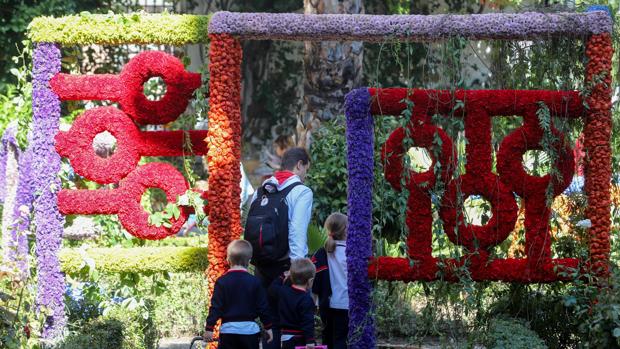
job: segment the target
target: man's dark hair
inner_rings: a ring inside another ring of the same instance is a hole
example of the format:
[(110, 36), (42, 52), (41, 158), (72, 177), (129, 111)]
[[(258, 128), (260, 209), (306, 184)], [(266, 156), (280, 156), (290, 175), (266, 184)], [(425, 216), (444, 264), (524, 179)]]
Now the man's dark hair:
[(307, 165), (310, 160), (308, 153), (305, 148), (299, 147), (295, 147), (289, 149), (283, 154), (281, 162), (281, 170), (287, 170), (292, 171), (300, 160), (303, 165)]

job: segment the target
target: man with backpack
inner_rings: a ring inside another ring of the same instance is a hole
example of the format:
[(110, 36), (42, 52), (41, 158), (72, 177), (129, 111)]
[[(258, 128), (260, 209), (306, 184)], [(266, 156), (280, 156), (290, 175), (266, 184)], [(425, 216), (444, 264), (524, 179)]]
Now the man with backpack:
[[(288, 150), (282, 155), (281, 169), (263, 183), (254, 194), (245, 227), (244, 238), (252, 244), (253, 250), (252, 263), (255, 267), (255, 274), (260, 280), (263, 287), (267, 290), (273, 281), (289, 269), (291, 259), (305, 258), (308, 253), (307, 236), (307, 230), (311, 215), (313, 196), (312, 190), (303, 184), (310, 165), (310, 157), (304, 148), (295, 147)], [(280, 333), (276, 320), (274, 326), (274, 340), (270, 343), (263, 342), (263, 349), (280, 348)], [(269, 301), (273, 316), (277, 315), (277, 299), (270, 298)]]

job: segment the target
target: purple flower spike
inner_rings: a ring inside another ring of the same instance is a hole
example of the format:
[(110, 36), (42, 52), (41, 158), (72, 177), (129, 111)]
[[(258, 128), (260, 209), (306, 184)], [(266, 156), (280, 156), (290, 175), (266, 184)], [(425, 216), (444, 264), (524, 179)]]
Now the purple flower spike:
[(348, 187), (348, 225), (347, 246), (353, 246), (346, 249), (348, 276), (349, 310), (349, 347), (358, 349), (375, 348), (374, 320), (372, 314), (371, 294), (372, 290), (368, 277), (368, 263), (372, 255), (372, 197), (374, 161), (373, 157), (374, 147), (373, 119), (370, 113), (370, 95), (366, 87), (349, 92), (345, 98), (346, 131), (347, 147), (347, 168), (349, 176)]
[(18, 184), (12, 218), (12, 222), (8, 229), (11, 231), (11, 244), (7, 250), (9, 260), (16, 262), (22, 278), (27, 278), (29, 271), (28, 262), (29, 252), (27, 235), (29, 234), (30, 226), (30, 220), (34, 195), (33, 187), (34, 183), (32, 169), (32, 147), (29, 147), (26, 151), (21, 154), (19, 160), (19, 167)]
[(17, 132), (15, 123), (10, 123), (7, 127), (2, 135), (0, 142), (0, 203), (4, 203), (6, 195), (6, 165), (7, 159), (9, 152), (11, 146), (17, 148), (16, 134)]
[(551, 13), (529, 12), (513, 14), (507, 13), (499, 13), (468, 15), (360, 15), (338, 14), (309, 15), (299, 14), (246, 13), (216, 12), (209, 23), (209, 34), (227, 33), (246, 39), (272, 39), (322, 41), (329, 40), (372, 41), (379, 42), (389, 40), (436, 41), (455, 36), (463, 37), (471, 40), (494, 39), (519, 40), (564, 36), (580, 37), (612, 31), (612, 20), (605, 10), (585, 13)]
[(54, 339), (60, 337), (66, 323), (66, 318), (64, 310), (64, 277), (61, 272), (57, 254), (61, 246), (64, 219), (58, 210), (56, 196), (61, 184), (57, 175), (60, 170), (60, 157), (56, 152), (54, 146), (54, 138), (59, 129), (60, 115), (60, 103), (59, 99), (49, 86), (50, 79), (60, 71), (61, 61), (60, 49), (53, 43), (38, 43), (35, 47), (33, 58), (33, 92), (32, 101), (33, 105), (32, 154), (32, 171), (34, 175), (34, 190), (36, 194), (34, 205), (34, 221), (36, 228), (36, 247), (38, 282), (37, 304), (39, 311), (44, 312), (47, 316), (43, 329), (42, 337), (46, 339)]
[(16, 123), (12, 122), (6, 129), (1, 140), (2, 157), (3, 165), (1, 176), (4, 195), (3, 196), (3, 213), (1, 217), (2, 247), (5, 252), (5, 258), (12, 261), (11, 254), (11, 247), (14, 246), (15, 236), (10, 229), (13, 219), (13, 211), (15, 206), (15, 202), (18, 183), (19, 169), (18, 163), (20, 156), (20, 149), (16, 141)]
[(5, 249), (5, 261), (16, 262), (22, 278), (26, 278), (28, 274), (28, 244), (26, 235), (29, 228), (31, 207), (33, 198), (32, 191), (32, 175), (30, 170), (31, 150), (22, 153), (16, 138), (17, 129), (16, 124), (9, 124), (2, 138), (0, 163), (1, 184), (4, 195), (4, 207), (2, 221), (2, 230), (9, 233), (3, 235), (3, 242)]

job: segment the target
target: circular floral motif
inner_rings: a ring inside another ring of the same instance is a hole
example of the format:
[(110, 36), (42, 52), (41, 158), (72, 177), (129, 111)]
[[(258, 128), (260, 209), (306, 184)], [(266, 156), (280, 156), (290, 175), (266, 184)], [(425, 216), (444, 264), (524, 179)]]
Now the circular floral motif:
[[(479, 249), (487, 249), (500, 243), (508, 237), (514, 228), (517, 217), (517, 207), (515, 198), (511, 191), (501, 183), (497, 176), (491, 174), (481, 178), (473, 178), (467, 175), (463, 176), (459, 189), (455, 180), (449, 184), (443, 198), (440, 214), (444, 224), (444, 230), (453, 243), (464, 246), (471, 251)], [(485, 225), (479, 226), (465, 223), (463, 213), (458, 211), (460, 205), (456, 195), (461, 192), (463, 200), (471, 195), (479, 195), (490, 201), (492, 208), (492, 217)], [(458, 231), (454, 230), (458, 223)]]
[(183, 195), (186, 191), (188, 186), (182, 174), (172, 165), (165, 163), (158, 163), (154, 162), (139, 167), (120, 182), (118, 190), (124, 194), (119, 197), (121, 201), (119, 207), (118, 216), (123, 226), (131, 234), (139, 238), (152, 240), (161, 239), (176, 234), (181, 228), (187, 219), (189, 211), (186, 207), (181, 207), (181, 213), (178, 219), (172, 221), (172, 226), (168, 227), (161, 226), (157, 227), (148, 223), (148, 214), (141, 205), (141, 197), (148, 188), (161, 188), (166, 194), (168, 202), (175, 202), (178, 196)]
[[(452, 155), (452, 141), (448, 135), (441, 129), (433, 125), (425, 124), (415, 125), (413, 121), (408, 127), (409, 135), (416, 146), (426, 148), (432, 160), (432, 163), (429, 170), (419, 173), (409, 169), (407, 186), (410, 190), (416, 187), (422, 187), (431, 188), (435, 183), (436, 177), (434, 171), (435, 165), (437, 161), (433, 155), (433, 151), (435, 138), (438, 135), (442, 141), (440, 157), (441, 169), (441, 178), (445, 181), (449, 178), (454, 162)], [(383, 162), (385, 166), (384, 170), (386, 179), (396, 190), (401, 190), (401, 178), (403, 175), (403, 156), (408, 150), (403, 148), (403, 141), (407, 135), (405, 128), (401, 127), (391, 133), (384, 145), (381, 153)]]
[[(160, 51), (145, 51), (132, 58), (124, 67), (120, 75), (124, 85), (124, 94), (120, 97), (119, 102), (123, 110), (136, 122), (142, 124), (165, 124), (174, 120), (187, 109), (188, 101), (192, 96), (195, 89), (201, 85), (200, 74), (188, 73), (179, 59)], [(160, 100), (154, 101), (148, 100), (144, 94), (143, 89), (144, 83), (154, 77), (161, 77), (166, 85), (166, 93)]]
[[(140, 159), (140, 131), (132, 121), (122, 112), (114, 106), (95, 108), (88, 110), (78, 117), (68, 132), (61, 132), (56, 135), (56, 150), (61, 156), (69, 158), (71, 164), (76, 173), (91, 180), (106, 184), (118, 182), (136, 167)], [(103, 158), (97, 155), (93, 147), (93, 141), (96, 136), (106, 130), (115, 137), (117, 142), (116, 148), (113, 154), (107, 158)]]
[(554, 196), (563, 192), (570, 184), (572, 180), (574, 172), (574, 156), (572, 151), (569, 146), (565, 144), (563, 135), (554, 129), (553, 134), (558, 140), (554, 146), (554, 150), (558, 156), (558, 161), (551, 166), (558, 167), (561, 177), (557, 178), (553, 177), (549, 174), (540, 177), (527, 174), (522, 164), (522, 158), (526, 151), (531, 150), (542, 150), (541, 141), (542, 133), (535, 128), (525, 126), (517, 129), (503, 139), (497, 155), (497, 170), (503, 183), (520, 196), (523, 197), (529, 197), (533, 195), (544, 195), (551, 181), (553, 180), (553, 186)]

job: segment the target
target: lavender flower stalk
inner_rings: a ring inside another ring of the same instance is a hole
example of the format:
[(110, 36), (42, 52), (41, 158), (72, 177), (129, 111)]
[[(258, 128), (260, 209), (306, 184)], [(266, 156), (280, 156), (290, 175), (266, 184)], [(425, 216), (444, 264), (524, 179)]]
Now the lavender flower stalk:
[(14, 237), (10, 232), (10, 226), (13, 221), (12, 215), (15, 204), (15, 199), (18, 182), (18, 170), (19, 148), (16, 141), (16, 123), (11, 123), (6, 129), (2, 138), (3, 163), (3, 173), (0, 174), (3, 181), (2, 185), (4, 194), (3, 211), (1, 223), (2, 239), (2, 246), (5, 252), (5, 256), (8, 260), (10, 248), (13, 244), (11, 241)]
[(32, 171), (34, 175), (34, 188), (36, 195), (34, 203), (34, 221), (36, 229), (36, 247), (38, 282), (37, 304), (39, 310), (47, 316), (43, 329), (42, 337), (46, 339), (59, 338), (66, 323), (66, 317), (64, 311), (64, 278), (61, 272), (57, 254), (61, 246), (64, 218), (58, 211), (56, 194), (60, 187), (60, 181), (57, 175), (60, 170), (60, 157), (56, 152), (54, 146), (54, 136), (58, 132), (60, 117), (60, 101), (50, 88), (49, 80), (60, 71), (60, 50), (54, 43), (38, 43), (35, 47), (33, 58), (33, 99), (32, 160)]
[(374, 148), (373, 118), (370, 113), (370, 94), (366, 88), (355, 89), (346, 95), (345, 102), (347, 153), (347, 168), (349, 176), (348, 185), (348, 233), (346, 254), (347, 258), (349, 305), (349, 347), (358, 349), (375, 348), (374, 322), (372, 315), (371, 293), (372, 289), (368, 277), (368, 263), (372, 255), (372, 197), (374, 160), (373, 156)]
[(27, 236), (30, 230), (30, 221), (34, 196), (33, 185), (34, 185), (32, 169), (32, 147), (29, 147), (26, 151), (22, 153), (19, 159), (19, 170), (18, 183), (12, 217), (12, 221), (9, 227), (11, 234), (10, 246), (7, 250), (9, 259), (17, 264), (20, 275), (23, 279), (27, 278), (29, 271), (29, 265), (28, 261), (29, 255), (28, 240)]

